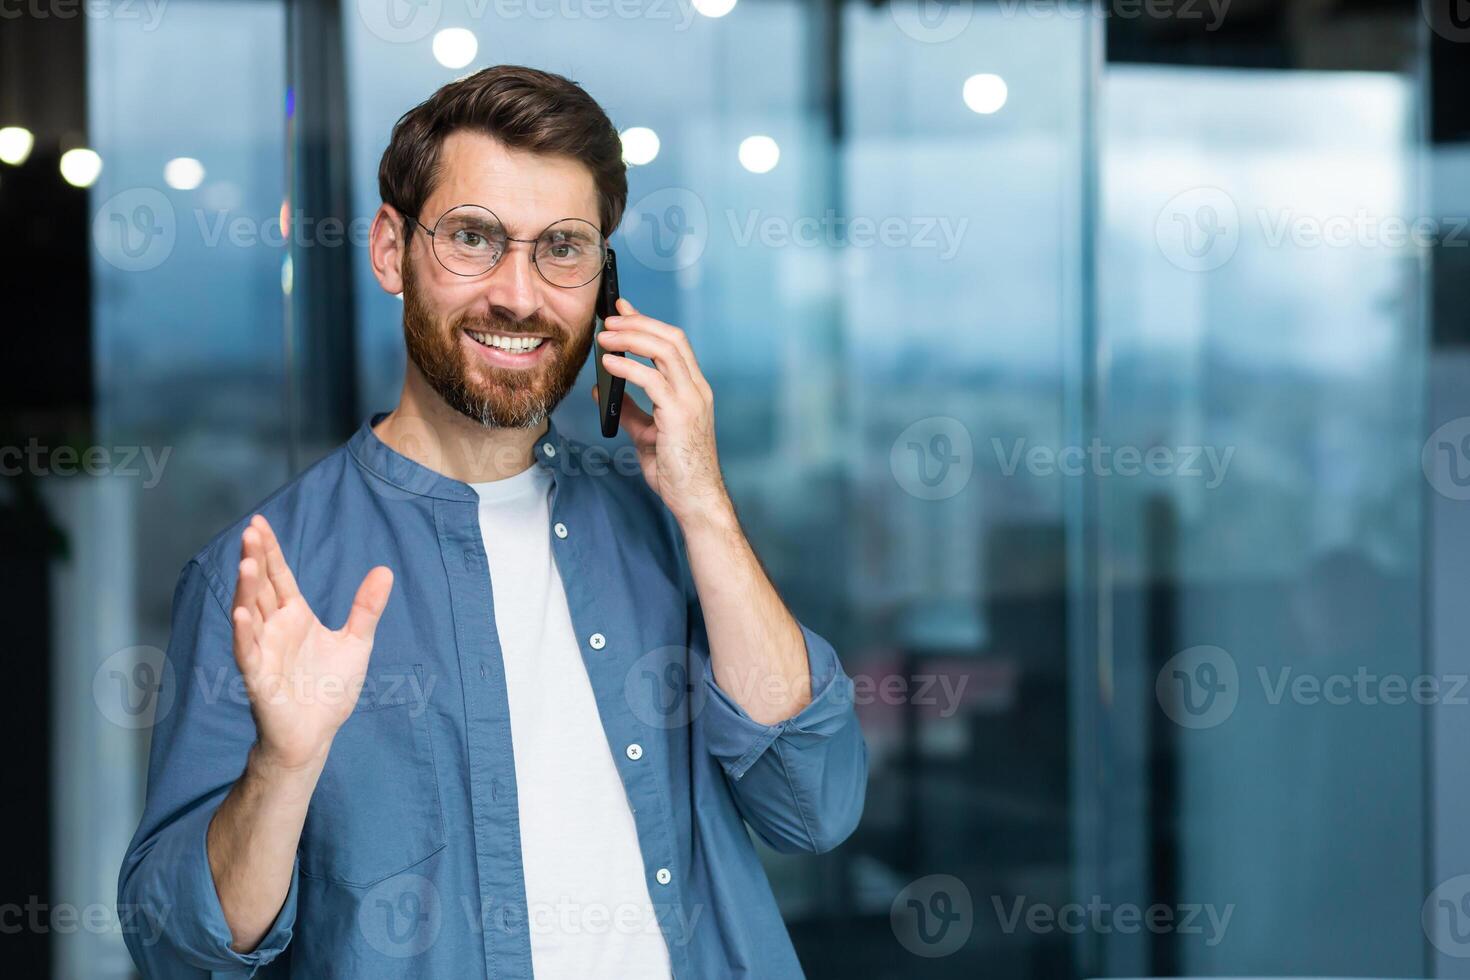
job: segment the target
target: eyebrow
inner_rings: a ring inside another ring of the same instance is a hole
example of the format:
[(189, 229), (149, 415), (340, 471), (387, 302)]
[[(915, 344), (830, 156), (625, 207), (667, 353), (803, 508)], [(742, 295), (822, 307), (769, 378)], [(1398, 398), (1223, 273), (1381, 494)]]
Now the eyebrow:
[[(557, 232), (571, 238), (578, 238), (591, 240), (595, 237), (592, 232), (583, 230), (579, 228), (570, 230), (562, 229)], [(543, 234), (552, 230), (551, 226), (543, 230)]]
[[(493, 213), (511, 238), (525, 238), (523, 224), (513, 224), (500, 217), (500, 212), (489, 206), (470, 201), (462, 201), (445, 209), (436, 221), (441, 220), (452, 211), (459, 207), (470, 206), (480, 207)], [(598, 221), (576, 214), (570, 214), (555, 218), (538, 228), (538, 236), (556, 222), (571, 219), (587, 222), (598, 236), (602, 234)]]

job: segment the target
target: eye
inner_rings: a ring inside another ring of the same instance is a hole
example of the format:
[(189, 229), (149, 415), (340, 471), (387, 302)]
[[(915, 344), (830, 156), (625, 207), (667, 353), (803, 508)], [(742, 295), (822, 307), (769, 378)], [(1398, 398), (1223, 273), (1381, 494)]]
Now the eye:
[(539, 248), (543, 257), (559, 262), (572, 262), (579, 261), (589, 252), (590, 244), (581, 236), (564, 232), (556, 232), (541, 241)]

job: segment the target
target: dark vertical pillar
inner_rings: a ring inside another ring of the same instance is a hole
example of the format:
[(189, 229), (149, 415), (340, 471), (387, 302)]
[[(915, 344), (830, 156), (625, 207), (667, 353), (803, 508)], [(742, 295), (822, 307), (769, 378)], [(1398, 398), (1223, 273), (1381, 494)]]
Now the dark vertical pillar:
[(287, 126), (290, 209), (297, 230), (292, 239), (293, 286), (286, 314), (287, 411), (293, 473), (350, 435), (358, 423), (353, 262), (361, 257), (348, 242), (347, 230), (356, 216), (352, 214), (347, 100), (340, 0), (296, 0), (289, 5)]

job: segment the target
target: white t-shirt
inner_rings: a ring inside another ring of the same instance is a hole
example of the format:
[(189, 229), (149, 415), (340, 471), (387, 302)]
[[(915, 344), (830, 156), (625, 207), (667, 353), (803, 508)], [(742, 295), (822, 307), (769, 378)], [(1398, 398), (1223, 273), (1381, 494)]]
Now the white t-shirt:
[(500, 638), (508, 691), (533, 968), (536, 980), (584, 980), (591, 977), (671, 978), (669, 951), (653, 910), (631, 808), (603, 728), (550, 542), (550, 472), (534, 464), (525, 471), (503, 480), (472, 484), (479, 496), (479, 521), (489, 565), (495, 622)]

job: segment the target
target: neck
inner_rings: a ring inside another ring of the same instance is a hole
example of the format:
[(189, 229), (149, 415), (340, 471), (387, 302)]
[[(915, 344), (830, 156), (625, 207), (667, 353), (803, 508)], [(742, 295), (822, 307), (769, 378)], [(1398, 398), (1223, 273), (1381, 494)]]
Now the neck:
[(424, 467), (464, 483), (488, 482), (508, 478), (524, 471), (533, 463), (532, 447), (548, 428), (546, 421), (532, 428), (504, 428), (483, 426), (449, 407), (425, 381), (410, 361), (399, 404), (372, 429), (389, 448)]

